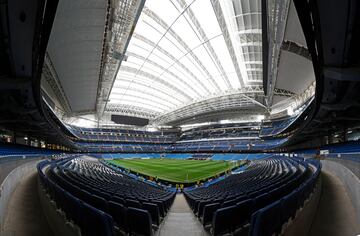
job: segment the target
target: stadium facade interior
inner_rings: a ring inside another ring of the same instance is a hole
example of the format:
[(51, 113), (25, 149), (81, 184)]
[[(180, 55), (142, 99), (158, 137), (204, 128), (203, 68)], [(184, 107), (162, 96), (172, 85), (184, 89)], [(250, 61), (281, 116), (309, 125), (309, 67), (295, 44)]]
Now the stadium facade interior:
[(169, 236), (176, 235), (248, 235), (253, 236), (288, 235), (317, 235), (352, 236), (360, 233), (360, 3), (355, 0), (133, 0), (2, 0), (0, 7), (0, 235), (82, 235), (86, 236), (139, 235)]

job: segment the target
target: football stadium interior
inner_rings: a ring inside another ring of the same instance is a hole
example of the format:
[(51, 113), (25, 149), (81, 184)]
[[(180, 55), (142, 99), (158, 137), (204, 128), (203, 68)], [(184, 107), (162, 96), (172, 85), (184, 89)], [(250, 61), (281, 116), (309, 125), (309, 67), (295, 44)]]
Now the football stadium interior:
[(251, 236), (360, 236), (360, 2), (356, 0), (0, 0), (0, 236), (209, 236), (228, 235)]

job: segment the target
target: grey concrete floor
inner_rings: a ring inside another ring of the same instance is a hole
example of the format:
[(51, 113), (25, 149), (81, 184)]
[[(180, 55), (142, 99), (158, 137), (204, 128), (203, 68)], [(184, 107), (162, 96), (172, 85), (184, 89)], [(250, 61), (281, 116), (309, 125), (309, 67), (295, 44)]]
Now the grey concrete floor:
[(357, 162), (349, 160), (342, 159), (330, 158), (325, 159), (328, 161), (331, 161), (339, 163), (343, 165), (347, 168), (360, 179), (360, 162)]
[(207, 236), (209, 235), (204, 229), (200, 222), (193, 213), (186, 201), (182, 193), (177, 195), (173, 204), (167, 215), (164, 223), (159, 230), (158, 235), (163, 236)]
[(30, 158), (22, 159), (18, 158), (10, 159), (12, 158), (8, 158), (5, 160), (0, 160), (0, 184), (1, 184), (10, 172), (17, 167), (28, 162), (33, 161), (39, 159), (37, 158)]
[(52, 236), (53, 234), (49, 227), (45, 217), (42, 210), (39, 199), (37, 189), (37, 175), (38, 174), (34, 173), (23, 179), (23, 180), (16, 188), (12, 196), (8, 205), (8, 209), (7, 214), (4, 225), (4, 230), (0, 232), (0, 236)]
[(318, 208), (316, 215), (309, 234), (311, 236), (354, 236), (360, 234), (360, 226), (357, 221), (355, 210), (352, 205), (351, 201), (343, 184), (339, 179), (339, 178), (325, 171), (322, 171), (322, 191)]

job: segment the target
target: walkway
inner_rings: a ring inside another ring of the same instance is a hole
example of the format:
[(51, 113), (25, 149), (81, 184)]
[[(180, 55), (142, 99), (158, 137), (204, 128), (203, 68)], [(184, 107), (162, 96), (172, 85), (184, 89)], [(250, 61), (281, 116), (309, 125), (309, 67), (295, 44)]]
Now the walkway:
[(27, 159), (19, 158), (14, 158), (8, 157), (10, 158), (4, 158), (0, 159), (0, 185), (11, 171), (17, 167), (28, 162), (35, 160), (39, 158), (25, 158)]
[(173, 204), (166, 217), (164, 220), (164, 224), (160, 227), (158, 236), (207, 236), (209, 235), (204, 229), (200, 222), (193, 213), (186, 201), (183, 194), (177, 194)]
[(47, 222), (42, 210), (38, 196), (37, 187), (37, 175), (38, 174), (34, 173), (24, 179), (16, 188), (8, 205), (8, 212), (5, 220), (4, 227), (4, 231), (0, 233), (1, 236), (52, 236), (53, 234), (50, 229)]
[(340, 164), (341, 164), (347, 168), (355, 175), (360, 179), (360, 161), (357, 162), (349, 160), (343, 159), (332, 158), (328, 158), (324, 160), (336, 162)]
[(344, 185), (342, 183), (339, 178), (325, 171), (322, 171), (322, 191), (320, 200), (318, 210), (311, 228), (309, 236), (314, 236), (322, 235), (331, 236), (354, 236), (360, 234), (360, 227), (356, 219), (355, 211), (353, 207)]

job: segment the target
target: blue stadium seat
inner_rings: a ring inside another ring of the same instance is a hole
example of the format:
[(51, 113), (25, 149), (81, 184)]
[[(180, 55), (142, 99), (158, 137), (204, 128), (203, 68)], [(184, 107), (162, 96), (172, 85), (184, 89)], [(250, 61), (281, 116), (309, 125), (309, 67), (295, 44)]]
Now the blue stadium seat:
[(237, 203), (236, 208), (236, 213), (235, 224), (236, 228), (242, 227), (244, 225), (250, 221), (254, 208), (254, 200), (250, 199)]
[(232, 206), (236, 205), (237, 201), (237, 199), (233, 199), (233, 200), (226, 201), (222, 203), (221, 208)]
[(203, 226), (205, 226), (213, 221), (212, 220), (214, 214), (220, 207), (220, 203), (211, 203), (213, 204), (209, 204), (205, 205), (203, 212), (202, 218)]
[(113, 220), (111, 216), (85, 203), (83, 204), (82, 213), (82, 222), (81, 226), (82, 235), (87, 236), (112, 236), (114, 235), (113, 228), (114, 230)]
[(127, 211), (127, 217), (128, 215), (127, 221), (129, 226), (129, 230), (130, 234), (135, 234), (140, 235), (149, 236), (153, 235), (152, 227), (152, 223), (150, 213), (146, 210), (129, 207)]
[(64, 203), (63, 201), (64, 210), (66, 214), (67, 217), (73, 221), (74, 221), (75, 224), (79, 225), (81, 224), (82, 206), (82, 202), (77, 198), (76, 198), (67, 192), (65, 190), (64, 195)]
[(91, 195), (91, 200), (90, 198), (88, 203), (94, 207), (102, 211), (106, 211), (107, 209), (107, 201), (103, 198), (95, 195)]
[(221, 208), (216, 211), (213, 217), (212, 223), (212, 227), (213, 235), (220, 235), (224, 233), (232, 232), (234, 230), (236, 214), (236, 206), (228, 206), (230, 207)]
[(267, 193), (263, 193), (265, 194), (261, 194), (261, 195), (256, 197), (255, 200), (255, 207), (254, 205), (255, 210), (261, 209), (262, 208), (269, 204), (272, 201), (270, 197)]
[(270, 236), (274, 234), (275, 233), (277, 234), (281, 232), (281, 228), (283, 223), (282, 221), (281, 212), (281, 201), (279, 200), (259, 210), (252, 215), (251, 220), (250, 232), (249, 236)]
[(126, 206), (129, 207), (137, 208), (141, 209), (142, 207), (142, 205), (139, 201), (135, 200), (126, 199)]
[(114, 196), (110, 198), (111, 201), (116, 202), (123, 205), (126, 205), (126, 201), (122, 198), (117, 196)]
[(108, 208), (107, 211), (113, 218), (115, 222), (120, 229), (125, 232), (128, 232), (129, 226), (128, 228), (127, 217), (127, 208), (121, 204), (117, 203), (118, 202), (109, 201), (107, 205)]
[(146, 210), (150, 213), (152, 221), (152, 223), (158, 226), (160, 223), (160, 216), (159, 209), (157, 205), (158, 204), (144, 202), (142, 205), (144, 210)]
[(299, 207), (299, 194), (298, 190), (295, 190), (288, 195), (282, 198), (281, 204), (282, 204), (281, 214), (283, 218), (282, 220), (285, 222), (286, 222), (290, 219), (294, 218), (296, 214), (296, 212)]

